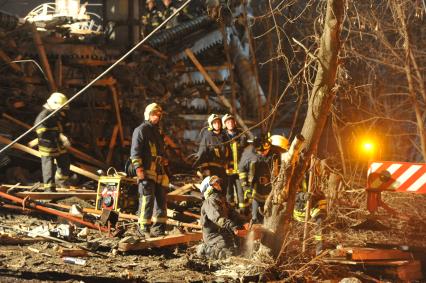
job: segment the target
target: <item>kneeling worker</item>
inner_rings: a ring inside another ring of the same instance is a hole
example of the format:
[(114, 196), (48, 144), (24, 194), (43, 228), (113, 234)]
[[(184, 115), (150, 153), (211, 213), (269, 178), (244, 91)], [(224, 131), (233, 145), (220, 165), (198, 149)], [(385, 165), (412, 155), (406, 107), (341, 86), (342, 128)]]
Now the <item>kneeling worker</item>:
[(214, 259), (223, 259), (235, 253), (237, 246), (235, 236), (243, 223), (241, 216), (234, 210), (231, 207), (226, 201), (222, 191), (221, 184), (222, 180), (218, 177), (214, 175), (206, 177), (206, 178), (201, 189), (205, 199), (201, 208), (201, 221), (203, 237), (203, 243), (198, 247), (197, 254), (200, 256), (205, 256)]

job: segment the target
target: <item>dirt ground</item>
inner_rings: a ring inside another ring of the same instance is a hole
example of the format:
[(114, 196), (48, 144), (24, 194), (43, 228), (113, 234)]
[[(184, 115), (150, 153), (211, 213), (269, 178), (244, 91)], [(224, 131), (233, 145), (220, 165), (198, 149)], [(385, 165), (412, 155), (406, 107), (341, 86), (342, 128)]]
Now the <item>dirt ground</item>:
[[(84, 266), (64, 262), (60, 256), (58, 250), (65, 245), (54, 241), (40, 242), (22, 245), (0, 245), (0, 282), (43, 282), (47, 281), (82, 282), (194, 282), (219, 281), (234, 281), (254, 271), (252, 268), (248, 269), (251, 260), (235, 258), (222, 261), (215, 261), (207, 262), (196, 257), (194, 245), (189, 246), (185, 245), (147, 250), (139, 252), (117, 252), (114, 248), (118, 243), (118, 239), (111, 239), (99, 236), (99, 232), (93, 231), (89, 241), (91, 245), (79, 242), (80, 246), (93, 248), (93, 243), (98, 242), (97, 254), (89, 253)], [(19, 227), (23, 229), (29, 227), (34, 228), (40, 225), (55, 224), (55, 219), (43, 219), (25, 215), (21, 215), (4, 210), (0, 210), (0, 225)], [(18, 237), (20, 233), (15, 233), (8, 229), (0, 228), (0, 233)], [(237, 271), (233, 266), (232, 271), (227, 270), (227, 265), (235, 266), (236, 262), (241, 262), (241, 268)]]
[[(77, 245), (97, 251), (84, 258), (86, 262), (84, 266), (64, 262), (57, 251), (65, 244), (53, 241), (43, 241), (30, 244), (0, 244), (0, 282), (213, 282), (256, 282), (273, 261), (259, 252), (247, 257), (233, 257), (220, 261), (210, 261), (198, 258), (195, 254), (195, 245), (184, 245), (133, 252), (121, 253), (116, 250), (119, 240), (102, 236), (96, 231), (92, 231), (86, 241), (80, 241)], [(424, 274), (426, 274), (426, 226), (422, 216), (426, 206), (426, 196), (405, 194), (384, 194), (384, 200), (398, 212), (399, 216), (411, 215), (407, 221), (381, 211), (378, 215), (380, 222), (389, 228), (384, 230), (359, 230), (351, 228), (364, 220), (367, 214), (365, 208), (365, 196), (363, 191), (351, 191), (342, 196), (342, 202), (335, 204), (327, 221), (327, 229), (326, 238), (330, 248), (334, 248), (338, 245), (349, 246), (406, 246), (414, 249), (416, 257), (422, 261)], [(290, 246), (288, 259), (282, 267), (282, 273), (278, 275), (282, 278), (290, 276), (289, 282), (325, 282), (322, 280), (335, 280), (327, 282), (337, 282), (344, 277), (357, 277), (363, 282), (377, 282), (378, 277), (368, 275), (345, 266), (324, 264), (321, 257), (316, 258), (311, 255), (300, 253), (300, 242), (294, 237), (289, 240)], [(25, 230), (48, 224), (55, 225), (61, 222), (56, 218), (43, 215), (26, 215), (0, 208), (0, 236), (5, 234), (14, 237), (22, 237), (22, 234), (3, 227), (7, 226)], [(389, 279), (382, 282), (397, 282)], [(133, 233), (129, 227), (129, 235)], [(175, 229), (169, 233), (176, 233)]]

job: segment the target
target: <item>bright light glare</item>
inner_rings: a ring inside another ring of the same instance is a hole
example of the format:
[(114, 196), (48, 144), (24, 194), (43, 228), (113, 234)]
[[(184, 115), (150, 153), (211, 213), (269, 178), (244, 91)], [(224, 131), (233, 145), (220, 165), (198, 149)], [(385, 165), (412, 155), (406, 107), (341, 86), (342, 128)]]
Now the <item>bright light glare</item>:
[(365, 141), (362, 146), (363, 151), (366, 153), (370, 154), (374, 152), (375, 147), (373, 143), (369, 141)]

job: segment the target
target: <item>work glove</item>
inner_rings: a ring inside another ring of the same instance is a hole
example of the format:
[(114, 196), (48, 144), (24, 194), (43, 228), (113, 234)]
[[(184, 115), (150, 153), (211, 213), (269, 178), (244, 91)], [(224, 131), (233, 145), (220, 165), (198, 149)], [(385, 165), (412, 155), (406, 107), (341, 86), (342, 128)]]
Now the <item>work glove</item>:
[(246, 200), (251, 199), (253, 195), (253, 191), (251, 187), (246, 186), (245, 188), (244, 186), (244, 200)]
[(70, 147), (71, 145), (70, 141), (69, 140), (66, 136), (61, 133), (60, 132), (59, 138), (62, 143), (65, 147)]
[(139, 167), (136, 169), (137, 181), (138, 184), (142, 182), (145, 178), (144, 172), (143, 168)]

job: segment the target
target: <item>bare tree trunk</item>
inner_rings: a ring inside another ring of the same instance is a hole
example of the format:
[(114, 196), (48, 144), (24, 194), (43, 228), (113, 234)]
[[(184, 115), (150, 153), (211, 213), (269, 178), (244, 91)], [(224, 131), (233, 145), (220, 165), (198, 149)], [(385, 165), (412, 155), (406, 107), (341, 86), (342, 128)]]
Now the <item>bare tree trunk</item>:
[[(303, 178), (311, 155), (316, 152), (317, 146), (325, 124), (336, 92), (335, 85), (335, 81), (338, 64), (338, 55), (340, 48), (340, 33), (343, 20), (345, 0), (328, 0), (323, 33), (320, 40), (320, 46), (317, 58), (318, 62), (317, 72), (313, 89), (308, 102), (308, 111), (302, 131), (302, 135), (305, 139), (305, 152), (302, 159), (292, 159), (287, 165), (284, 160), (280, 173), (284, 174), (282, 184), (275, 185), (265, 205), (265, 227), (273, 232), (265, 237), (264, 244), (272, 249), (272, 253), (278, 256), (277, 263), (280, 264), (282, 252), (284, 234), (289, 231), (295, 203), (296, 192)], [(284, 198), (277, 196), (286, 196)]]

